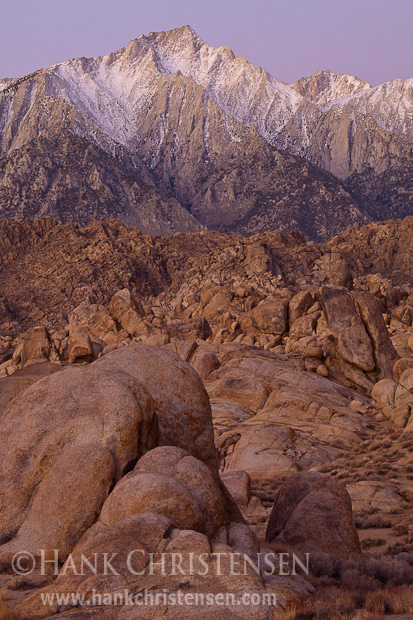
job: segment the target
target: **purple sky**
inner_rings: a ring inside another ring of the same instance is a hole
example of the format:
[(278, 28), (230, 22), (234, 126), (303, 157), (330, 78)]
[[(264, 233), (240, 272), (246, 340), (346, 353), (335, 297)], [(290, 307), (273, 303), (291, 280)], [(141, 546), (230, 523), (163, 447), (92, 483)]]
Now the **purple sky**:
[(214, 46), (229, 45), (235, 53), (266, 69), (279, 79), (290, 82), (321, 69), (330, 69), (338, 73), (351, 73), (375, 85), (392, 79), (413, 77), (413, 0), (230, 0), (42, 0), (0, 0), (0, 77), (16, 77), (73, 57), (103, 55), (124, 46), (133, 38), (151, 31), (166, 30), (189, 23), (205, 41)]

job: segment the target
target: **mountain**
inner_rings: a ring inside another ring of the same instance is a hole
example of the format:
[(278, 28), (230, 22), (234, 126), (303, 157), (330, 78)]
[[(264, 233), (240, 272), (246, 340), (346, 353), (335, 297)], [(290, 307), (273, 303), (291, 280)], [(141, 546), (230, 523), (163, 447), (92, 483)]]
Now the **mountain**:
[[(211, 48), (188, 26), (170, 31), (140, 36), (118, 51), (99, 58), (81, 58), (57, 64), (16, 80), (0, 81), (0, 215), (9, 218), (47, 215), (84, 224), (90, 219), (112, 216), (152, 234), (209, 229), (249, 234), (275, 228), (291, 229), (299, 226), (310, 238), (325, 239), (351, 224), (407, 215), (411, 210), (411, 174), (400, 170), (412, 161), (411, 80), (374, 89), (356, 78), (323, 71), (289, 86), (234, 54), (228, 47)], [(391, 168), (404, 176), (406, 187), (382, 181), (387, 193), (382, 202), (377, 179)]]
[(331, 172), (339, 178), (345, 180), (347, 185), (385, 206), (389, 217), (403, 217), (412, 213), (413, 187), (412, 181), (413, 165), (413, 78), (405, 81), (397, 80), (372, 88), (366, 83), (346, 75), (338, 76), (329, 72), (318, 72), (313, 77), (300, 80), (293, 85), (306, 98), (301, 107), (278, 134), (272, 138), (272, 142), (306, 158), (316, 165)]
[(75, 221), (84, 225), (92, 219), (102, 220), (108, 217), (117, 217), (128, 225), (134, 225), (145, 231), (149, 230), (154, 234), (170, 234), (176, 232), (196, 232), (205, 229), (177, 200), (162, 193), (152, 186), (139, 180), (136, 169), (125, 161), (121, 162), (85, 139), (67, 131), (60, 134), (54, 133), (30, 141), (19, 149), (12, 149), (5, 158), (0, 159), (0, 214), (7, 219), (23, 219), (45, 215), (55, 217), (63, 222)]
[(323, 71), (319, 70), (311, 76), (302, 78), (289, 85), (294, 89), (305, 99), (311, 101), (320, 106), (325, 106), (330, 103), (337, 100), (347, 98), (358, 93), (365, 91), (371, 88), (370, 84), (355, 77), (349, 74), (337, 74), (329, 70)]

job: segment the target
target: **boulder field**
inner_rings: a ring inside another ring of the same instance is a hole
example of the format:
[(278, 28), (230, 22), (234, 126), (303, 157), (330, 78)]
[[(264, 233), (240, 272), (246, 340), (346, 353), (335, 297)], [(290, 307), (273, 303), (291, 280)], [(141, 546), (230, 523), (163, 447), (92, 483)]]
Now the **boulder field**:
[[(279, 610), (312, 593), (313, 584), (304, 574), (268, 574), (250, 564), (260, 555), (287, 551), (302, 559), (308, 553), (329, 562), (358, 561), (369, 552), (382, 557), (413, 550), (412, 516), (413, 380), (413, 255), (411, 218), (398, 222), (377, 224), (347, 231), (325, 244), (308, 243), (299, 233), (258, 235), (250, 238), (204, 233), (151, 239), (113, 223), (89, 225), (86, 233), (68, 229), (67, 266), (49, 309), (44, 304), (54, 273), (34, 284), (31, 309), (6, 292), (0, 299), (0, 584), (8, 614), (17, 620), (51, 619), (156, 620), (166, 616), (162, 602), (147, 608), (104, 605), (93, 599), (92, 593), (183, 591), (193, 593), (274, 594)], [(29, 274), (33, 264), (61, 251), (54, 245), (63, 225), (36, 223), (31, 262), (19, 223), (4, 229), (21, 248), (20, 267)], [(276, 605), (214, 605), (197, 610), (196, 618), (231, 620), (272, 620)], [(35, 558), (35, 571), (17, 578), (10, 567), (14, 556), (23, 549)], [(184, 567), (204, 556), (208, 571), (174, 572), (171, 557), (180, 553)], [(41, 572), (42, 549), (50, 562), (58, 549), (59, 575)], [(93, 560), (114, 553), (115, 574), (106, 574), (102, 565), (91, 571)], [(63, 605), (44, 595), (85, 593), (84, 606), (69, 598)], [(168, 610), (167, 618), (194, 618), (189, 606)], [(13, 282), (13, 249), (2, 239), (9, 251), (0, 257), (3, 271), (8, 263)], [(233, 568), (240, 556), (251, 558), (246, 570), (234, 577)], [(82, 261), (87, 250), (95, 275), (86, 277)], [(83, 559), (89, 569), (79, 575), (69, 568)], [(76, 271), (73, 259), (77, 243), (83, 245)], [(159, 563), (163, 553), (167, 558), (163, 573)], [(128, 553), (139, 548), (128, 567)], [(151, 571), (151, 558), (158, 562), (155, 572)], [(20, 292), (30, 285), (27, 277)]]

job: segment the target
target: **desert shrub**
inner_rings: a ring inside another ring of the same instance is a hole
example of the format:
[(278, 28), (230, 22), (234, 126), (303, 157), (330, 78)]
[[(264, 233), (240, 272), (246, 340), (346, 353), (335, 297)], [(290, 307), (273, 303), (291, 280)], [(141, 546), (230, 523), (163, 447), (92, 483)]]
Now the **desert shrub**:
[(313, 597), (302, 601), (298, 604), (294, 614), (287, 617), (281, 616), (273, 616), (277, 620), (314, 620), (382, 620), (384, 614), (388, 613), (395, 614), (411, 614), (413, 610), (413, 586), (394, 587), (390, 586), (365, 593), (364, 600), (360, 600), (358, 593), (343, 586), (337, 587), (320, 588)]
[(410, 525), (407, 521), (403, 521), (393, 526), (393, 529), (397, 536), (407, 535), (409, 533), (410, 529)]
[(326, 577), (339, 578), (341, 570), (341, 561), (334, 557), (323, 553), (312, 553), (310, 559), (310, 570), (313, 575), (317, 577)]
[(381, 587), (381, 582), (372, 576), (364, 574), (360, 574), (360, 571), (356, 568), (346, 568), (342, 570), (340, 580), (344, 588), (348, 588), (354, 592), (362, 591), (361, 592), (369, 591), (373, 591)]
[(368, 549), (372, 547), (383, 545), (385, 542), (385, 540), (381, 538), (367, 538), (361, 541), (361, 545), (363, 549)]
[(406, 562), (408, 564), (411, 566), (413, 566), (413, 552), (402, 552), (395, 556), (395, 559)]
[(312, 554), (310, 560), (311, 582), (316, 588), (314, 595), (297, 606), (296, 613), (290, 620), (380, 620), (385, 613), (400, 614), (413, 613), (413, 552), (404, 551), (390, 557), (383, 557), (377, 552), (364, 557), (359, 561), (352, 560), (340, 561), (325, 554)]
[(409, 537), (407, 541), (394, 543), (392, 544), (388, 544), (385, 550), (385, 555), (394, 557), (398, 555), (403, 552), (409, 552), (413, 551), (413, 544), (411, 544), (412, 541), (409, 542)]
[(396, 586), (403, 585), (409, 585), (413, 584), (413, 566), (404, 560), (397, 557), (390, 558), (386, 557), (382, 558), (372, 558), (362, 561), (362, 567), (363, 573), (377, 579), (383, 584), (387, 584)]
[(310, 570), (313, 576), (317, 578), (320, 587), (334, 586), (341, 586), (345, 589), (353, 590), (357, 594), (357, 598), (361, 601), (367, 592), (374, 591), (387, 585), (392, 586), (413, 585), (413, 553), (404, 552), (392, 557), (381, 557), (378, 553), (369, 557), (365, 557), (360, 561), (349, 560), (344, 562), (325, 554), (313, 554), (310, 560)]
[(363, 510), (353, 514), (354, 518), (355, 524), (358, 529), (368, 529), (373, 528), (378, 529), (391, 527), (391, 521), (385, 518), (380, 514), (376, 514), (368, 513)]

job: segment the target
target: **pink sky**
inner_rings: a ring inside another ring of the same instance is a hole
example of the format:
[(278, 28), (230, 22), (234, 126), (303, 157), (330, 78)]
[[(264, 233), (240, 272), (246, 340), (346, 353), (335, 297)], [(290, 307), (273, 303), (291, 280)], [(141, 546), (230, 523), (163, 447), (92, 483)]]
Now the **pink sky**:
[(375, 85), (396, 78), (406, 79), (413, 76), (413, 0), (403, 0), (236, 0), (144, 0), (2, 0), (0, 7), (0, 77), (17, 77), (38, 69), (73, 57), (102, 55), (120, 48), (139, 35), (189, 24), (210, 45), (229, 45), (237, 55), (242, 55), (256, 65), (260, 65), (279, 79), (290, 82), (321, 69), (330, 69), (338, 73), (351, 73)]

